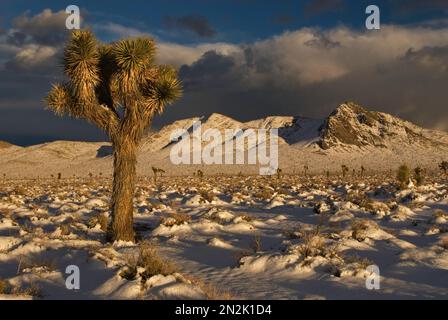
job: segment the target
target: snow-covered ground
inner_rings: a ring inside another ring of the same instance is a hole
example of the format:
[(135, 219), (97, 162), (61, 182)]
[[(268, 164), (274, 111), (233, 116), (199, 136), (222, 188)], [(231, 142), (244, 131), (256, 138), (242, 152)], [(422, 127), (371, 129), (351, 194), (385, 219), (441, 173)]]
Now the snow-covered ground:
[[(0, 298), (11, 299), (39, 298), (44, 299), (217, 299), (437, 299), (448, 299), (448, 196), (446, 179), (441, 176), (428, 178), (425, 185), (400, 191), (382, 175), (364, 178), (316, 177), (285, 176), (281, 177), (239, 176), (161, 177), (155, 186), (150, 177), (140, 178), (135, 199), (135, 225), (138, 243), (107, 243), (105, 230), (109, 213), (110, 180), (106, 177), (27, 180), (0, 180)], [(80, 268), (80, 290), (66, 289), (66, 268), (71, 264)], [(378, 265), (380, 272), (380, 290), (366, 289), (366, 279), (372, 276), (370, 265)]]

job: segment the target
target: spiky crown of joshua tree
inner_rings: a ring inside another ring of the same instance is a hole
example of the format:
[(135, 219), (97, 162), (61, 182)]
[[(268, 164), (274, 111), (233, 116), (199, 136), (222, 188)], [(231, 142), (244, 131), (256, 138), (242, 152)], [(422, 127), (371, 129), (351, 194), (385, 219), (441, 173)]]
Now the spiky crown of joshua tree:
[(136, 152), (138, 144), (145, 130), (149, 126), (154, 115), (162, 112), (166, 106), (172, 103), (181, 96), (182, 88), (175, 69), (170, 66), (155, 64), (155, 44), (152, 39), (145, 37), (126, 39), (109, 44), (103, 44), (97, 41), (93, 33), (87, 30), (78, 30), (73, 32), (65, 48), (63, 62), (64, 72), (68, 79), (65, 83), (54, 85), (46, 98), (46, 105), (58, 115), (67, 115), (77, 118), (83, 118), (99, 127), (107, 133), (112, 143), (114, 151), (114, 184), (112, 198), (112, 212), (111, 235), (114, 240), (134, 240), (132, 225), (133, 208), (132, 204), (136, 171)]
[[(154, 115), (163, 111), (165, 107), (179, 98), (181, 94), (181, 86), (175, 69), (170, 66), (164, 65), (156, 66), (154, 62), (155, 52), (155, 44), (152, 39), (143, 37), (122, 40), (111, 44), (99, 44), (92, 32), (85, 30), (78, 30), (73, 32), (64, 51), (64, 71), (69, 80), (65, 83), (54, 85), (46, 99), (48, 107), (59, 115), (68, 115), (78, 118), (83, 118), (105, 130), (113, 141), (125, 127), (125, 123), (136, 118), (139, 127), (134, 130), (142, 134)], [(121, 118), (117, 111), (121, 106), (124, 110), (124, 114)]]

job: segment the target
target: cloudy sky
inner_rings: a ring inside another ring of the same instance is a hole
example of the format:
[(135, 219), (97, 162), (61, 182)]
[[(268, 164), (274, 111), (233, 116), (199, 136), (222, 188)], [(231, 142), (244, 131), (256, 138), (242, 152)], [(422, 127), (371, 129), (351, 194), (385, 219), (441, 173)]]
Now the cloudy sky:
[[(342, 101), (353, 100), (371, 109), (391, 113), (426, 127), (448, 130), (448, 0), (379, 0), (375, 1), (349, 0), (255, 0), (85, 1), (44, 0), (40, 1), (2, 0), (0, 6), (0, 139), (23, 145), (59, 139), (90, 140), (105, 140), (104, 136), (95, 128), (80, 120), (62, 119), (45, 110), (42, 101), (51, 84), (61, 78), (60, 58), (64, 42), (67, 36), (65, 6), (72, 4), (78, 5), (82, 12), (82, 27), (93, 29), (100, 40), (107, 42), (130, 36), (149, 35), (158, 41), (158, 62), (174, 64), (179, 68), (185, 91), (184, 97), (154, 122), (155, 127), (183, 118), (219, 112), (241, 120), (248, 120), (269, 115), (299, 115), (311, 117), (325, 117)], [(381, 10), (381, 30), (365, 30), (365, 10), (368, 4), (377, 4)]]

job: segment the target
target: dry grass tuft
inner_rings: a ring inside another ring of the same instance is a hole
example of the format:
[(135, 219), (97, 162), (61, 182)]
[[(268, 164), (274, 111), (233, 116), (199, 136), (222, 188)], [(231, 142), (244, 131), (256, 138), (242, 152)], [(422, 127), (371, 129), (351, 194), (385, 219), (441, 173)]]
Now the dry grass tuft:
[(205, 190), (199, 190), (199, 194), (203, 200), (204, 200), (210, 203), (214, 200), (215, 196), (215, 194), (213, 192)]
[(36, 256), (30, 256), (32, 257), (27, 257), (20, 260), (19, 259), (18, 268), (18, 272), (22, 273), (23, 272), (27, 270), (32, 271), (30, 270), (37, 269), (44, 269), (41, 271), (45, 272), (49, 272), (56, 271), (58, 268), (56, 259), (44, 258)]
[(243, 215), (239, 215), (239, 219), (240, 218), (245, 221), (248, 222), (250, 222), (254, 220), (254, 218), (253, 217), (248, 215), (242, 214)]
[(101, 230), (105, 232), (107, 232), (108, 226), (108, 217), (104, 214), (99, 214), (93, 217), (88, 220), (87, 225), (90, 228), (94, 228), (98, 223), (101, 227)]
[(197, 286), (203, 291), (205, 295), (207, 300), (236, 300), (235, 296), (228, 291), (219, 289), (215, 286), (209, 283), (205, 283), (203, 280), (196, 278), (192, 276), (187, 276), (183, 275), (183, 278), (190, 282), (192, 284)]
[(191, 216), (181, 213), (170, 212), (168, 216), (169, 217), (162, 217), (160, 223), (168, 227), (170, 227), (176, 225), (181, 225), (187, 223), (191, 221)]
[(0, 294), (7, 295), (17, 295), (19, 296), (24, 295), (34, 297), (42, 297), (42, 290), (37, 284), (33, 283), (26, 287), (14, 286), (7, 280), (0, 279)]
[(367, 237), (367, 232), (371, 226), (372, 222), (372, 221), (365, 219), (357, 219), (352, 222), (351, 226), (352, 232), (352, 237), (356, 240), (361, 242), (365, 240)]
[(68, 224), (62, 224), (60, 227), (61, 231), (61, 235), (65, 236), (70, 235), (71, 231), (70, 225)]
[(344, 258), (345, 263), (349, 264), (352, 263), (356, 263), (359, 265), (360, 269), (367, 269), (367, 267), (374, 264), (372, 261), (366, 258), (363, 258), (355, 254), (351, 255), (349, 255), (345, 257)]
[(126, 279), (131, 280), (135, 279), (137, 275), (138, 268), (144, 268), (145, 270), (141, 275), (143, 282), (155, 275), (162, 275), (166, 276), (175, 273), (178, 269), (176, 265), (169, 261), (161, 257), (160, 257), (154, 244), (146, 241), (140, 244), (139, 251), (137, 255), (130, 255), (127, 257), (126, 266), (127, 268), (119, 275)]
[(0, 280), (0, 294), (10, 294), (13, 288), (9, 282), (9, 281), (1, 279)]

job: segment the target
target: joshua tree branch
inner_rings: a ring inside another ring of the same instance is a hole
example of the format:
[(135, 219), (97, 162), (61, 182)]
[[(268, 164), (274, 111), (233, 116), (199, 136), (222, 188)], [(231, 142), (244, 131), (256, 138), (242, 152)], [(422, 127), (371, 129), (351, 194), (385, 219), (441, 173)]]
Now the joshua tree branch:
[(120, 120), (118, 114), (115, 110), (104, 105), (101, 105), (92, 101), (86, 101), (82, 102), (74, 98), (70, 91), (69, 85), (65, 84), (63, 85), (57, 84), (53, 86), (46, 99), (48, 107), (54, 111), (58, 115), (62, 116), (66, 114), (75, 118), (83, 118), (92, 123), (109, 134), (112, 138), (116, 133), (118, 129)]

